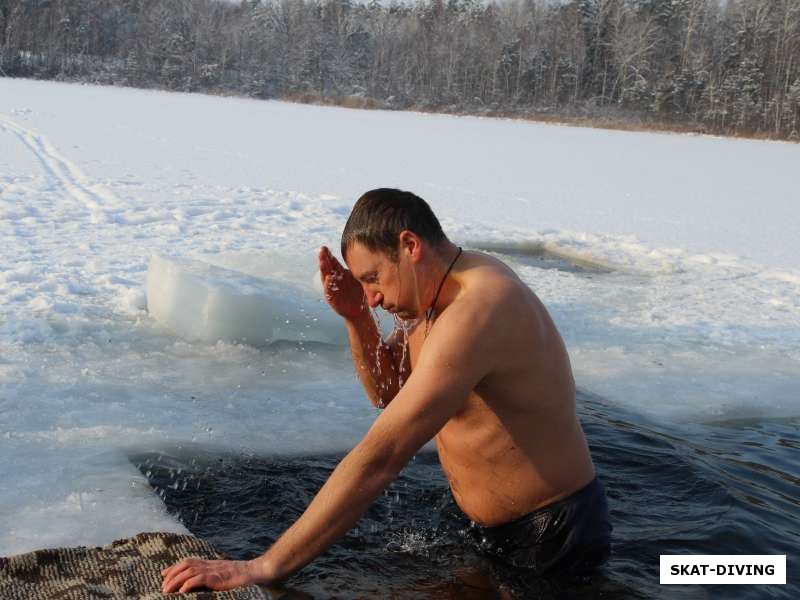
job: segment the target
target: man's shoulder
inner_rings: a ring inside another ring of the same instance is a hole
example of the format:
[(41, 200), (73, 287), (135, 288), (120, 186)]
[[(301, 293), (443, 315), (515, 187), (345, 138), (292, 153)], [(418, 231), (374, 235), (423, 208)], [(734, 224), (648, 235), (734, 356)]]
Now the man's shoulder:
[(512, 338), (516, 339), (522, 330), (526, 331), (528, 336), (535, 336), (537, 331), (546, 330), (544, 315), (547, 311), (532, 289), (516, 275), (512, 269), (499, 261), (488, 257), (493, 261), (476, 269), (464, 291), (453, 304), (464, 320), (472, 322), (494, 338), (507, 342)]
[(479, 307), (483, 310), (507, 310), (526, 302), (533, 297), (533, 292), (510, 268), (498, 261), (496, 265), (491, 263), (476, 270), (475, 274), (470, 277), (469, 282), (459, 300), (463, 301), (462, 306), (474, 306)]
[(515, 318), (523, 315), (532, 308), (530, 300), (533, 296), (532, 291), (514, 275), (496, 271), (491, 271), (481, 274), (477, 274), (448, 308), (448, 312), (451, 313), (451, 322), (466, 323), (478, 330), (489, 330), (494, 337), (512, 326)]

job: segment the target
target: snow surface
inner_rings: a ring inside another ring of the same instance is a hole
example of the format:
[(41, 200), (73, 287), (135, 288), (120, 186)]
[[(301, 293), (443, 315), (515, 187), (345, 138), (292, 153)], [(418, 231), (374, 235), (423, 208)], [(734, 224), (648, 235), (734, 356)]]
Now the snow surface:
[(545, 302), (567, 341), (579, 387), (604, 396), (609, 403), (659, 420), (690, 421), (800, 415), (800, 230), (799, 145), (693, 136), (615, 132), (500, 120), (344, 109), (0, 78), (0, 469), (0, 555), (59, 544), (99, 544), (146, 529), (180, 530), (127, 457), (138, 450), (193, 445), (223, 447), (245, 452), (307, 452), (350, 447), (375, 418), (355, 379), (343, 345), (279, 343), (266, 348), (180, 338), (148, 314), (145, 285), (152, 255), (195, 259), (252, 276), (272, 278), (281, 290), (298, 289), (292, 303), (312, 302), (315, 250), (321, 243), (335, 247), (352, 202), (367, 189), (390, 185), (414, 191), (431, 202), (452, 240), (501, 254)]

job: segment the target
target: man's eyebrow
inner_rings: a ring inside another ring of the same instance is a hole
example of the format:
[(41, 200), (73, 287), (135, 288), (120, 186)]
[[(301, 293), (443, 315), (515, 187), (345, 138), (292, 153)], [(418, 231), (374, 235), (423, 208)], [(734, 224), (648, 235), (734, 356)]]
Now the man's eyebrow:
[(366, 281), (377, 276), (377, 272), (376, 270), (372, 270), (364, 273), (358, 276), (357, 277), (358, 280), (362, 281)]

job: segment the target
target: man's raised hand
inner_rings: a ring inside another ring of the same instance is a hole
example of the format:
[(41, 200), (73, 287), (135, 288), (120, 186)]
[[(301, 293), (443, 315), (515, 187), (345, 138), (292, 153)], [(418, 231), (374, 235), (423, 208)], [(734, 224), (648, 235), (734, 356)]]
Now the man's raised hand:
[(353, 276), (351, 272), (343, 267), (339, 261), (335, 258), (327, 247), (323, 246), (319, 253), (319, 265), (323, 288), (326, 299), (335, 312), (347, 319), (357, 318), (366, 312), (368, 308), (364, 292), (360, 284)]

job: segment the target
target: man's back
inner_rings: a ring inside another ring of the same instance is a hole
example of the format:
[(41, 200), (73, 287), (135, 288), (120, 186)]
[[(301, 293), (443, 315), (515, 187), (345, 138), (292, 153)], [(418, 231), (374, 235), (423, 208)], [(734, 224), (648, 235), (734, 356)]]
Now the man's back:
[[(492, 367), (469, 396), (462, 410), (452, 417), (435, 438), (441, 462), (458, 505), (473, 520), (489, 526), (505, 523), (569, 495), (588, 484), (594, 478), (594, 470), (583, 432), (575, 414), (575, 388), (568, 357), (562, 339), (543, 305), (525, 284), (505, 265), (492, 257), (470, 252), (462, 255), (452, 272), (449, 296), (443, 295), (436, 328), (463, 326), (463, 318), (456, 321), (447, 317), (455, 312), (489, 320), (484, 326), (486, 347), (492, 349)], [(426, 336), (426, 324), (422, 323), (409, 334), (411, 369), (415, 367)]]

